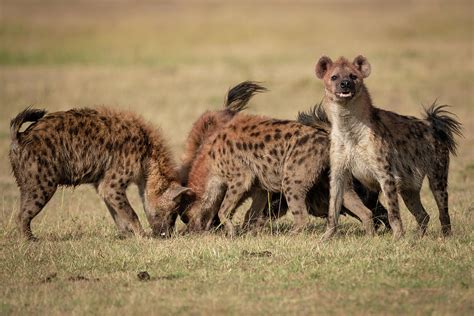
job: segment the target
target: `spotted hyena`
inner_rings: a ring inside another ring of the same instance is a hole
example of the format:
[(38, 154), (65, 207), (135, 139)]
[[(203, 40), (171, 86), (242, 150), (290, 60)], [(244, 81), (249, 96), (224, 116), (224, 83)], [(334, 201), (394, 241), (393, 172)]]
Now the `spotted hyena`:
[[(196, 159), (208, 159), (208, 166), (209, 170), (205, 187), (205, 197), (200, 205), (201, 213), (208, 214), (207, 208), (214, 209), (223, 194), (223, 199), (218, 212), (219, 220), (223, 224), (229, 236), (235, 236), (235, 228), (231, 221), (232, 215), (241, 200), (245, 198), (251, 188), (263, 191), (253, 198), (253, 204), (258, 203), (257, 209), (262, 209), (266, 199), (257, 197), (265, 196), (263, 189), (272, 192), (283, 192), (287, 201), (289, 208), (295, 219), (295, 231), (299, 231), (306, 226), (308, 219), (308, 213), (305, 201), (307, 193), (326, 166), (320, 162), (328, 150), (327, 137), (320, 136), (328, 131), (311, 127), (292, 121), (277, 120), (258, 116), (240, 114), (210, 138), (202, 152)], [(214, 217), (207, 218), (208, 223)], [(209, 224), (204, 225), (207, 229)]]
[[(155, 235), (168, 235), (174, 226), (180, 197), (189, 190), (179, 184), (177, 173), (170, 153), (161, 134), (133, 113), (115, 111), (104, 107), (95, 109), (75, 109), (47, 114), (45, 110), (27, 109), (17, 115), (11, 122), (11, 145), (9, 155), (14, 175), (21, 192), (21, 204), (18, 220), (22, 235), (29, 239), (34, 239), (30, 225), (33, 218), (41, 211), (60, 185), (75, 186), (82, 184), (93, 184), (99, 194), (104, 201), (120, 233), (145, 235), (136, 214), (130, 205), (125, 192), (130, 183), (138, 184), (148, 220)], [(18, 132), (24, 122), (34, 122), (23, 132)]]
[[(188, 224), (191, 218), (193, 222), (187, 226), (193, 231), (197, 231), (201, 230), (201, 226), (195, 225), (196, 221), (196, 217), (202, 218), (203, 214), (201, 214), (200, 209), (195, 207), (190, 212), (191, 206), (204, 199), (206, 192), (206, 185), (209, 173), (209, 157), (203, 154), (206, 142), (230, 121), (240, 112), (245, 109), (250, 99), (257, 93), (266, 91), (267, 89), (256, 82), (248, 81), (244, 81), (229, 90), (224, 106), (224, 109), (216, 111), (208, 111), (203, 114), (195, 121), (191, 130), (186, 140), (185, 149), (182, 159), (182, 164), (179, 172), (182, 185), (187, 186), (192, 190), (193, 194), (182, 200), (182, 204), (180, 214), (183, 222)], [(222, 197), (215, 202), (216, 211), (211, 213), (215, 215), (212, 219), (212, 227), (217, 227), (220, 223), (217, 213), (218, 208), (223, 197), (222, 193)]]
[(429, 215), (422, 206), (420, 199), (420, 191), (424, 177), (427, 176), (439, 210), (439, 216), (443, 234), (448, 236), (451, 232), (451, 225), (448, 210), (448, 194), (447, 190), (448, 180), (449, 154), (456, 154), (455, 134), (461, 136), (461, 126), (444, 107), (433, 104), (427, 111), (423, 119), (401, 115), (374, 107), (371, 98), (363, 81), (371, 72), (370, 64), (364, 56), (357, 56), (352, 63), (342, 57), (334, 62), (328, 57), (322, 56), (316, 66), (316, 75), (324, 82), (326, 106), (329, 110), (332, 124), (330, 161), (331, 171), (330, 208), (326, 236), (330, 238), (335, 232), (345, 189), (353, 176), (367, 187), (373, 190), (382, 191), (386, 199), (389, 219), (395, 238), (400, 238), (404, 233), (399, 213), (398, 194), (400, 194), (410, 212), (415, 216), (421, 236), (425, 233), (429, 219)]
[[(185, 214), (189, 221), (188, 227), (191, 231), (210, 229), (217, 211), (220, 222), (224, 224), (227, 232), (232, 237), (236, 232), (231, 220), (232, 215), (238, 205), (249, 196), (253, 198), (252, 209), (257, 213), (264, 208), (267, 201), (266, 191), (283, 193), (289, 209), (293, 213), (295, 220), (295, 231), (303, 230), (308, 220), (308, 212), (306, 202), (307, 193), (320, 178), (324, 171), (328, 169), (329, 159), (329, 147), (328, 126), (323, 124), (308, 126), (295, 121), (270, 119), (266, 117), (238, 114), (208, 139), (202, 146), (201, 150), (195, 159), (195, 167), (189, 172), (189, 179), (199, 179), (196, 186), (189, 180), (189, 186), (197, 195), (198, 199)], [(374, 229), (371, 211), (364, 206), (351, 187), (346, 193), (347, 201), (355, 201), (357, 205), (357, 215), (363, 222), (367, 232), (373, 235)]]

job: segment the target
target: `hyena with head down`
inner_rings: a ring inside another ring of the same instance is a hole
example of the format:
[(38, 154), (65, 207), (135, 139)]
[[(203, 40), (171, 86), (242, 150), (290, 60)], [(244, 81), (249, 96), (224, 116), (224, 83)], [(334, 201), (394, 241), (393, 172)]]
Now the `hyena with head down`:
[[(185, 150), (182, 157), (182, 164), (179, 170), (180, 179), (182, 185), (190, 188), (193, 194), (186, 195), (186, 198), (182, 199), (182, 204), (180, 208), (180, 216), (183, 222), (187, 224), (187, 229), (191, 231), (198, 231), (205, 229), (196, 223), (196, 218), (200, 217), (199, 224), (203, 219), (202, 214), (198, 208), (193, 208), (193, 211), (188, 211), (196, 202), (204, 199), (206, 192), (205, 190), (209, 172), (209, 157), (200, 153), (204, 151), (206, 142), (238, 114), (246, 108), (249, 101), (256, 93), (267, 91), (267, 89), (261, 86), (257, 82), (245, 81), (230, 89), (227, 94), (224, 105), (224, 109), (215, 111), (207, 111), (200, 116), (194, 123), (186, 140), (185, 146)], [(208, 216), (216, 215), (210, 220), (212, 227), (218, 227), (220, 223), (217, 210)], [(223, 193), (220, 198), (215, 201), (215, 208), (218, 208), (223, 197)]]
[(335, 62), (323, 55), (316, 64), (316, 76), (324, 81), (325, 93), (325, 104), (329, 110), (332, 123), (330, 161), (331, 166), (330, 205), (327, 230), (324, 236), (329, 237), (335, 233), (345, 188), (350, 184), (350, 180), (353, 176), (372, 190), (382, 191), (387, 201), (388, 217), (396, 239), (403, 237), (404, 231), (399, 213), (398, 194), (400, 194), (410, 212), (414, 215), (419, 226), (419, 232), (421, 236), (425, 233), (430, 216), (424, 209), (420, 199), (420, 191), (424, 177), (428, 177), (430, 188), (437, 203), (442, 230), (445, 236), (451, 234), (451, 226), (448, 208), (448, 174), (450, 154), (456, 154), (456, 142), (453, 135), (461, 136), (461, 124), (451, 116), (444, 106), (432, 105), (427, 111), (424, 119), (401, 115), (374, 107), (363, 79), (369, 76), (372, 67), (364, 56), (357, 56), (352, 63), (342, 57)]
[[(308, 220), (308, 213), (306, 201), (307, 193), (320, 178), (323, 172), (328, 169), (329, 159), (329, 141), (327, 124), (308, 126), (295, 121), (278, 120), (257, 116), (240, 114), (234, 116), (226, 125), (218, 129), (202, 144), (189, 173), (189, 187), (196, 195), (196, 199), (182, 216), (190, 231), (208, 230), (215, 221), (215, 213), (231, 237), (235, 234), (235, 229), (231, 221), (232, 214), (240, 203), (251, 195), (252, 200), (251, 212), (258, 214), (265, 207), (267, 200), (266, 191), (283, 193), (289, 209), (295, 217), (295, 231), (303, 230)], [(350, 187), (346, 193), (346, 202), (353, 201), (354, 212), (363, 222), (367, 232), (373, 234), (374, 230), (371, 211), (366, 208)]]
[[(104, 201), (120, 233), (129, 234), (144, 235), (144, 231), (126, 196), (126, 190), (130, 183), (137, 183), (144, 206), (146, 215), (154, 234), (160, 236), (169, 235), (174, 226), (180, 199), (188, 190), (179, 184), (178, 177), (171, 155), (160, 133), (133, 113), (115, 111), (105, 108), (95, 109), (73, 109), (68, 111), (46, 114), (45, 110), (27, 109), (17, 115), (11, 122), (11, 143), (9, 156), (15, 178), (20, 189), (21, 203), (18, 221), (22, 235), (29, 239), (35, 239), (30, 226), (32, 219), (41, 211), (60, 185), (75, 186), (82, 184), (93, 184), (99, 194)], [(18, 132), (24, 122), (34, 122), (23, 132)]]
[[(224, 109), (215, 111), (207, 111), (197, 119), (192, 128), (186, 141), (186, 149), (182, 160), (181, 175), (182, 185), (187, 186), (195, 193), (190, 200), (183, 200), (183, 205), (180, 212), (181, 218), (187, 225), (188, 230), (194, 232), (218, 227), (220, 223), (217, 213), (224, 196), (224, 190), (213, 202), (213, 207), (208, 207), (204, 210), (192, 206), (206, 200), (206, 188), (209, 172), (210, 156), (199, 153), (206, 150), (205, 142), (221, 129), (245, 108), (249, 100), (255, 93), (267, 90), (255, 82), (245, 81), (230, 89), (224, 105)], [(260, 189), (253, 186), (243, 197), (238, 204), (242, 202), (248, 197), (252, 196), (252, 205), (246, 213), (243, 225), (245, 230), (255, 227), (261, 227), (271, 218), (276, 219), (287, 214), (288, 206), (284, 197), (277, 192), (272, 192), (270, 206), (267, 200), (267, 194)], [(374, 223), (376, 227), (382, 224), (389, 228), (386, 209), (378, 201), (378, 194), (365, 189), (360, 183), (356, 182), (354, 188), (360, 199), (347, 195), (342, 212), (360, 219), (356, 214), (363, 215), (364, 204), (372, 210)], [(317, 217), (327, 217), (329, 201), (329, 169), (325, 169), (321, 178), (308, 192), (306, 200), (310, 214)], [(298, 116), (298, 122), (310, 126), (314, 125), (318, 128), (321, 124), (330, 125), (324, 110), (319, 106), (307, 112), (301, 112)], [(266, 202), (263, 211), (256, 209), (262, 201)], [(329, 162), (329, 154), (325, 159)], [(211, 226), (205, 227), (208, 223)]]
[[(205, 187), (205, 195), (201, 203), (196, 203), (192, 208), (198, 208), (201, 214), (211, 214), (205, 219), (209, 222), (203, 225), (208, 229), (210, 220), (214, 218), (214, 211), (224, 195), (218, 213), (219, 221), (223, 223), (227, 233), (231, 237), (235, 235), (235, 228), (231, 221), (232, 215), (241, 201), (246, 198), (248, 193), (259, 189), (263, 191), (252, 198), (257, 211), (264, 208), (266, 200), (265, 190), (272, 192), (282, 192), (295, 219), (295, 231), (299, 231), (305, 227), (308, 221), (308, 213), (305, 200), (307, 193), (326, 166), (321, 163), (328, 149), (327, 138), (321, 135), (328, 132), (322, 128), (318, 129), (306, 126), (296, 122), (271, 119), (264, 117), (239, 114), (230, 121), (226, 126), (211, 137), (196, 160), (207, 159), (208, 172)], [(190, 212), (195, 213), (191, 208)]]

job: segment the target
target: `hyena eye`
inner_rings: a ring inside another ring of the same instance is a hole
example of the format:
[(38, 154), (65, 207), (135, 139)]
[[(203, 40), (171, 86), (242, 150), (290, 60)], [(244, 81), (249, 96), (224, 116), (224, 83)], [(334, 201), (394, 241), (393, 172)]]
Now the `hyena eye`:
[(333, 81), (337, 80), (338, 76), (337, 75), (333, 75), (332, 77), (331, 75), (331, 80)]
[(349, 76), (351, 80), (356, 80), (358, 77), (356, 75), (352, 74), (349, 75), (351, 76)]

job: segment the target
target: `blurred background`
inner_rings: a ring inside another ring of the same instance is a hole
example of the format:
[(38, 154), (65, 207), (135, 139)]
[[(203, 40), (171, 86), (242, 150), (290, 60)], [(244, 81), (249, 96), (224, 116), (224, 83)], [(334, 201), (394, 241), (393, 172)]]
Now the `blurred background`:
[[(1, 0), (0, 43), (0, 187), (3, 191), (3, 221), (11, 220), (11, 211), (17, 207), (18, 192), (11, 175), (7, 155), (9, 143), (9, 120), (25, 107), (31, 105), (53, 111), (85, 106), (104, 105), (135, 111), (162, 129), (178, 160), (183, 148), (183, 143), (192, 123), (205, 109), (220, 109), (228, 88), (244, 80), (261, 81), (270, 91), (253, 99), (249, 112), (280, 118), (294, 118), (299, 110), (304, 110), (321, 100), (323, 93), (322, 83), (314, 76), (314, 65), (322, 54), (336, 58), (342, 55), (352, 59), (359, 54), (365, 55), (372, 64), (372, 75), (365, 81), (376, 105), (405, 114), (420, 115), (423, 105), (428, 106), (436, 99), (441, 103), (449, 103), (464, 125), (466, 138), (460, 140), (459, 156), (452, 162), (452, 187), (461, 189), (457, 194), (464, 194), (466, 185), (471, 189), (474, 166), (473, 37), (473, 1), (382, 1), (376, 0), (354, 1), (335, 0), (327, 1), (130, 1), (80, 0), (72, 1), (50, 0)], [(55, 197), (48, 207), (58, 207), (59, 197)], [(91, 209), (102, 204), (92, 198)], [(472, 196), (465, 196), (466, 205), (471, 205)], [(93, 194), (92, 188), (81, 189), (85, 192)], [(71, 199), (78, 208), (82, 207), (79, 202)], [(106, 211), (99, 216), (109, 217)]]

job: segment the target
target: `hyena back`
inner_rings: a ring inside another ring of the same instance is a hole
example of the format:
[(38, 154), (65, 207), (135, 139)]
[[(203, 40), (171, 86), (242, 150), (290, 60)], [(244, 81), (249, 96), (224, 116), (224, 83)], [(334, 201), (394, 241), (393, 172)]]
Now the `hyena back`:
[[(21, 204), (18, 221), (22, 235), (29, 239), (35, 239), (30, 227), (31, 221), (45, 206), (60, 185), (75, 186), (82, 184), (93, 184), (99, 194), (104, 201), (120, 233), (145, 235), (141, 225), (126, 196), (126, 189), (131, 182), (138, 185), (148, 220), (155, 235), (168, 235), (173, 227), (177, 214), (176, 208), (180, 197), (188, 190), (180, 185), (171, 156), (161, 135), (139, 117), (127, 112), (120, 112), (105, 108), (89, 109), (85, 108), (47, 114), (45, 110), (27, 109), (17, 115), (11, 122), (11, 144), (9, 156), (15, 178), (20, 189), (21, 197)], [(24, 122), (34, 122), (23, 132), (18, 132)]]
[(387, 202), (389, 219), (395, 238), (400, 238), (404, 233), (399, 213), (398, 194), (400, 194), (410, 212), (414, 215), (419, 226), (420, 235), (424, 235), (430, 217), (421, 204), (420, 193), (423, 179), (426, 175), (439, 210), (439, 215), (443, 234), (448, 235), (452, 232), (448, 208), (448, 173), (450, 154), (456, 154), (455, 135), (461, 135), (461, 126), (443, 106), (432, 105), (427, 111), (424, 119), (401, 115), (374, 107), (367, 89), (362, 81), (370, 74), (370, 65), (365, 57), (357, 56), (352, 63), (342, 57), (335, 62), (323, 55), (316, 65), (316, 76), (323, 80), (325, 89), (325, 103), (330, 112), (332, 125), (330, 158), (331, 162), (331, 189), (330, 208), (326, 238), (334, 234), (342, 201), (342, 193), (353, 175), (367, 187), (383, 192)]

